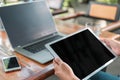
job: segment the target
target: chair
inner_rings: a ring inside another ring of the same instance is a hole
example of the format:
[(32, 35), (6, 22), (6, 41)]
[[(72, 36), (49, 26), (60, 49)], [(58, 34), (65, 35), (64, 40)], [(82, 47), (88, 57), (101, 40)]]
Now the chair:
[[(85, 25), (86, 22), (93, 22), (97, 20), (105, 20), (109, 23), (119, 21), (120, 12), (120, 8), (119, 5), (115, 5), (102, 3), (96, 2), (90, 2), (89, 4), (88, 11), (86, 13), (76, 12), (75, 14), (68, 16), (67, 16), (63, 18), (58, 18), (61, 20), (66, 20), (74, 18), (74, 19), (78, 19), (77, 21), (78, 21), (79, 24)], [(79, 18), (82, 17), (82, 19), (79, 19), (77, 18)], [(89, 19), (84, 19), (87, 18)]]

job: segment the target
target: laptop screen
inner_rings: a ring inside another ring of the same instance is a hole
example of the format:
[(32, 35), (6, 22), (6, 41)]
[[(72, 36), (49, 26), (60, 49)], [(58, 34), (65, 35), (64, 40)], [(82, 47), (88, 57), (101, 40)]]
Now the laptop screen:
[(30, 42), (34, 41), (43, 37), (51, 34), (55, 32), (56, 32), (56, 30), (54, 22), (52, 18), (52, 16), (47, 5), (46, 4), (44, 0), (40, 0), (42, 1), (35, 2), (31, 2), (15, 5), (10, 6), (0, 7), (0, 16), (1, 18), (6, 31), (8, 34), (8, 36), (13, 47), (22, 46)]
[[(94, 72), (96, 70), (104, 65), (109, 61), (115, 58), (115, 54), (114, 56), (111, 51), (106, 48), (89, 30), (85, 30), (83, 31), (68, 37), (55, 41), (52, 43), (47, 44), (46, 46), (51, 52), (54, 56), (54, 52), (64, 61), (69, 65), (70, 65), (73, 70), (73, 71), (77, 77), (81, 78), (79, 79), (83, 79), (87, 76), (91, 76), (89, 75)], [(50, 47), (47, 47), (48, 46)]]

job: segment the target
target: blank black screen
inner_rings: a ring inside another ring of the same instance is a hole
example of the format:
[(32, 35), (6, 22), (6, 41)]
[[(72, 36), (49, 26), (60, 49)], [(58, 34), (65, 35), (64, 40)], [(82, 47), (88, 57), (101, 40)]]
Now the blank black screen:
[(88, 30), (86, 30), (81, 32), (66, 38), (50, 45), (54, 51), (58, 54), (59, 57), (69, 65), (70, 65), (74, 72), (76, 76), (77, 76), (81, 79), (85, 78), (88, 75), (92, 72), (100, 67), (107, 62), (115, 57), (99, 40)]

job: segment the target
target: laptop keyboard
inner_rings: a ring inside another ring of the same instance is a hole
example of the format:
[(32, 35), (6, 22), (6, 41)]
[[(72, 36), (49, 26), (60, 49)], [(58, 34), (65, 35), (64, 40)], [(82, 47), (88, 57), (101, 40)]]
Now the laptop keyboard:
[(32, 45), (22, 48), (26, 50), (27, 50), (33, 53), (36, 53), (44, 49), (45, 49), (45, 45), (44, 47), (45, 44), (54, 40), (56, 40), (62, 37), (63, 36), (56, 35), (58, 36), (55, 36), (51, 38), (47, 39), (43, 41), (41, 41)]

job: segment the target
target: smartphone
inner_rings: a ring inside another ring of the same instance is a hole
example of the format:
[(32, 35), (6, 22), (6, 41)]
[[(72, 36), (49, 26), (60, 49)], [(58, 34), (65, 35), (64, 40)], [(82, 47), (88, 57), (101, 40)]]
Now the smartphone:
[(21, 68), (21, 67), (16, 56), (11, 56), (7, 57), (3, 57), (2, 59), (3, 67), (5, 72), (16, 70), (20, 70)]

